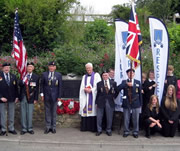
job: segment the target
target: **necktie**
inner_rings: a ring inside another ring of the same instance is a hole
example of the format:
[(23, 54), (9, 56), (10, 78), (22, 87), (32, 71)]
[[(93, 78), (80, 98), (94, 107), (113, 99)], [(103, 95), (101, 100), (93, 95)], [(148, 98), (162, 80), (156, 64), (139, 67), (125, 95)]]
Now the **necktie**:
[(107, 83), (107, 80), (105, 80), (105, 88), (107, 94), (109, 90)]
[(6, 82), (8, 85), (9, 86), (10, 85), (10, 81), (8, 73), (6, 73)]
[(52, 80), (52, 72), (50, 72), (49, 75), (49, 80)]
[(27, 77), (28, 81), (30, 81), (30, 74), (28, 74)]
[(51, 72), (51, 78), (53, 81), (54, 77), (54, 72)]

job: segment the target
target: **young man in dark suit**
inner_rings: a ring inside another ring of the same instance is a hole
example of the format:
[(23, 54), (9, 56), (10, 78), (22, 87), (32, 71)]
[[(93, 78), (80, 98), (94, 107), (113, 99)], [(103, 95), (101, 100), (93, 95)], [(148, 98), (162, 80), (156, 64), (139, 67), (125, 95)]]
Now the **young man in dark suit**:
[(34, 63), (32, 62), (28, 63), (27, 64), (27, 73), (28, 85), (26, 85), (21, 79), (19, 83), (20, 88), (20, 92), (21, 110), (21, 125), (22, 129), (21, 131), (21, 135), (23, 135), (27, 132), (31, 134), (34, 134), (32, 122), (33, 116), (34, 104), (36, 104), (38, 100), (39, 88), (39, 78), (34, 72), (33, 74), (34, 67)]
[(41, 89), (40, 87), (41, 98), (44, 102), (45, 108), (45, 116), (46, 128), (44, 132), (46, 134), (47, 134), (51, 131), (53, 132), (51, 133), (56, 133), (56, 119), (57, 101), (61, 101), (62, 82), (62, 77), (61, 73), (57, 72), (55, 72), (56, 68), (56, 65), (54, 61), (50, 62), (49, 61), (48, 67), (49, 71), (43, 73), (41, 79)]
[(142, 103), (141, 90), (141, 84), (139, 80), (134, 79), (135, 71), (134, 69), (128, 69), (126, 72), (128, 76), (128, 78), (127, 80), (123, 80), (121, 84), (118, 87), (119, 93), (122, 89), (124, 90), (123, 95), (123, 103), (122, 103), (124, 119), (124, 133), (123, 137), (127, 137), (130, 133), (129, 125), (130, 121), (130, 116), (132, 112), (133, 131), (133, 136), (134, 138), (138, 138), (139, 128), (139, 114), (141, 110)]
[[(10, 65), (9, 63), (5, 63), (4, 62), (2, 71), (0, 74), (0, 107), (1, 131), (0, 135), (2, 136), (6, 134), (6, 131), (9, 131), (10, 134), (16, 135), (17, 133), (14, 128), (14, 119), (15, 107), (15, 103), (18, 102), (18, 91), (17, 80), (15, 75), (10, 73)], [(7, 121), (6, 110), (6, 103), (8, 107), (8, 112), (7, 110), (8, 116), (8, 130), (7, 129), (7, 125), (6, 119)]]
[(107, 122), (106, 130), (106, 134), (109, 136), (113, 135), (112, 134), (111, 130), (113, 117), (114, 107), (115, 107), (114, 100), (117, 95), (116, 90), (116, 82), (113, 81), (109, 79), (109, 76), (107, 72), (104, 72), (102, 75), (102, 81), (98, 82), (97, 85), (97, 95), (96, 99), (97, 111), (97, 131), (96, 136), (99, 136), (102, 132), (102, 120), (104, 112), (104, 108), (105, 109)]

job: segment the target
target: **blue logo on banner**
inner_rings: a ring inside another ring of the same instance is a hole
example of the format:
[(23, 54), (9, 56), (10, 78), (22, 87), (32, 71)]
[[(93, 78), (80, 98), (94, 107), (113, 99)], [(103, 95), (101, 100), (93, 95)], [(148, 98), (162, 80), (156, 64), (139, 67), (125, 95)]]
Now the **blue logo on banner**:
[(155, 29), (154, 32), (154, 39), (155, 43), (154, 41), (154, 47), (157, 47), (157, 45), (160, 45), (161, 48), (163, 48), (162, 40), (162, 36), (163, 32), (162, 30)]
[(122, 32), (122, 37), (123, 43), (122, 48), (123, 50), (126, 49), (127, 41), (128, 32), (127, 31), (123, 31), (125, 32)]

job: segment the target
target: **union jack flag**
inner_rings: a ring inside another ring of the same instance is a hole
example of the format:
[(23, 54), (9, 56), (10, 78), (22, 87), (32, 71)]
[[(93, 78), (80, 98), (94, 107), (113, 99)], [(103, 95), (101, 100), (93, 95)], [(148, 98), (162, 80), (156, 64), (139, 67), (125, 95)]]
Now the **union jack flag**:
[(133, 64), (135, 68), (139, 65), (141, 60), (140, 57), (140, 52), (139, 47), (142, 43), (142, 38), (139, 25), (138, 20), (138, 19), (135, 9), (135, 5), (133, 2), (132, 4), (130, 16), (129, 22), (128, 25), (129, 25), (128, 30), (127, 45), (126, 54), (128, 58), (134, 62), (134, 64)]
[(27, 67), (27, 54), (26, 49), (23, 43), (23, 40), (19, 24), (19, 19), (18, 12), (16, 9), (15, 13), (14, 24), (13, 42), (13, 46), (12, 57), (15, 58), (16, 62), (16, 65), (21, 76), (21, 80), (22, 80), (27, 84), (28, 84), (28, 80), (26, 75), (27, 73), (26, 69)]

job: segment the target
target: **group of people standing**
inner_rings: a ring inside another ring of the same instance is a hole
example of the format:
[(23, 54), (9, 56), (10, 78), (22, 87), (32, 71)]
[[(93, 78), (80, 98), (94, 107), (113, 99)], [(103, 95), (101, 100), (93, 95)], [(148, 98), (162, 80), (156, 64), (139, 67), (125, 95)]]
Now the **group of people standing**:
[[(114, 101), (119, 94), (119, 92), (123, 90), (122, 103), (124, 122), (124, 130), (123, 137), (128, 137), (130, 134), (130, 123), (132, 120), (132, 134), (134, 138), (138, 138), (139, 132), (139, 126), (145, 130), (145, 135), (148, 139), (149, 137), (156, 132), (160, 132), (163, 136), (168, 137), (174, 137), (178, 124), (180, 111), (178, 99), (176, 95), (176, 91), (178, 90), (177, 81), (176, 77), (173, 74), (174, 68), (170, 64), (168, 67), (168, 72), (167, 77), (165, 83), (163, 98), (160, 102), (158, 98), (154, 93), (155, 89), (157, 86), (154, 75), (154, 71), (150, 70), (147, 78), (145, 73), (142, 74), (142, 83), (134, 78), (135, 74), (135, 69), (129, 69), (126, 71), (128, 78), (127, 80), (123, 80), (121, 84), (117, 86), (115, 81), (108, 76), (111, 74), (105, 71), (102, 74), (102, 80), (98, 73), (93, 72), (93, 66), (90, 62), (85, 65), (87, 73), (83, 76), (80, 89), (80, 109), (79, 113), (81, 116), (81, 131), (89, 131), (96, 132), (96, 136), (102, 135), (102, 121), (105, 110), (106, 114), (106, 134), (111, 137), (112, 133), (112, 127), (113, 115), (115, 106)], [(158, 103), (161, 102), (161, 104)]]
[[(174, 69), (172, 65), (168, 66), (168, 74), (165, 83), (163, 99), (160, 101), (154, 93), (157, 84), (155, 83), (153, 70), (150, 70), (147, 78), (145, 73), (142, 74), (142, 83), (134, 78), (135, 74), (135, 69), (129, 69), (126, 71), (128, 78), (127, 80), (123, 80), (121, 84), (117, 85), (113, 78), (114, 74), (113, 70), (103, 71), (102, 78), (99, 73), (93, 71), (93, 67), (92, 63), (87, 63), (85, 66), (87, 73), (82, 78), (79, 94), (79, 100), (80, 108), (79, 113), (81, 116), (81, 131), (89, 131), (96, 132), (96, 136), (101, 135), (103, 130), (102, 125), (103, 117), (105, 111), (106, 119), (106, 133), (108, 136), (112, 136), (112, 124), (115, 105), (114, 101), (119, 94), (123, 89), (122, 103), (124, 122), (124, 130), (123, 137), (128, 137), (130, 134), (130, 123), (132, 120), (132, 134), (134, 138), (138, 138), (139, 132), (139, 127), (144, 128), (146, 137), (148, 138), (156, 132), (160, 132), (167, 137), (174, 137), (178, 124), (179, 119), (180, 107), (178, 99), (180, 99), (180, 87), (180, 83), (173, 74)], [(21, 135), (27, 133), (34, 134), (33, 125), (32, 123), (34, 106), (38, 101), (39, 93), (43, 102), (44, 100), (45, 116), (45, 129), (44, 134), (48, 134), (49, 132), (56, 133), (57, 101), (61, 101), (62, 91), (62, 74), (56, 71), (56, 63), (53, 61), (48, 63), (48, 71), (44, 72), (40, 77), (34, 73), (34, 63), (32, 62), (27, 63), (27, 69), (26, 82), (22, 80), (17, 80), (16, 76), (10, 72), (11, 66), (8, 62), (2, 65), (2, 70), (0, 73), (0, 117), (1, 131), (0, 135), (2, 136), (8, 133), (8, 132), (16, 135), (17, 133), (14, 127), (15, 103), (20, 101), (21, 111)], [(177, 96), (175, 95), (177, 90)]]
[[(32, 62), (27, 63), (27, 69), (26, 82), (22, 80), (17, 80), (16, 76), (10, 72), (11, 66), (9, 63), (4, 63), (2, 66), (2, 72), (0, 72), (0, 117), (1, 131), (0, 135), (2, 136), (9, 133), (16, 135), (17, 133), (14, 127), (15, 105), (20, 100), (21, 112), (21, 130), (20, 134), (23, 135), (28, 132), (30, 134), (34, 134), (33, 125), (32, 123), (33, 117), (34, 104), (36, 104), (38, 100), (39, 94), (40, 89), (41, 100), (44, 101), (45, 111), (45, 129), (44, 134), (48, 134), (49, 132), (56, 133), (56, 117), (57, 101), (61, 100), (62, 81), (62, 77), (60, 73), (56, 71), (56, 65), (54, 61), (48, 63), (48, 71), (42, 74), (41, 78), (33, 72), (34, 70), (34, 63)], [(7, 110), (7, 115), (6, 113)]]
[[(133, 127), (133, 135), (136, 139), (138, 137), (139, 125), (138, 120), (139, 122), (139, 115), (142, 103), (141, 92), (141, 82), (133, 78), (135, 74), (135, 69), (129, 69), (126, 71), (128, 76), (128, 80), (124, 80), (118, 87), (113, 78), (108, 75), (112, 74), (105, 71), (103, 71), (102, 76), (102, 81), (99, 73), (93, 72), (93, 66), (90, 62), (85, 65), (87, 73), (83, 76), (80, 89), (80, 110), (79, 112), (81, 116), (81, 131), (88, 131), (97, 132), (96, 136), (102, 135), (102, 121), (105, 110), (106, 114), (106, 134), (111, 137), (112, 133), (112, 126), (113, 116), (115, 105), (114, 101), (117, 96), (122, 89), (124, 93), (123, 98), (123, 102), (122, 106), (124, 111), (124, 137), (128, 136), (130, 132), (129, 126), (131, 113), (132, 111)], [(131, 95), (131, 99), (128, 97)], [(129, 96), (129, 93), (133, 93), (131, 94)]]

